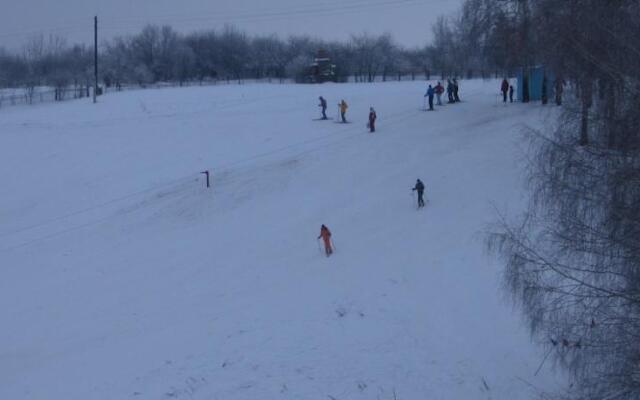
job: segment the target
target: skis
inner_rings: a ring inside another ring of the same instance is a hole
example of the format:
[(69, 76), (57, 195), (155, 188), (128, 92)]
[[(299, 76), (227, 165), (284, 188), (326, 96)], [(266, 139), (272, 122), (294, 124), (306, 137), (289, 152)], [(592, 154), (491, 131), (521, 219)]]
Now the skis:
[(417, 209), (418, 210), (419, 210), (426, 207), (427, 204), (429, 204), (429, 200), (425, 198), (424, 200), (424, 204), (422, 206), (418, 206)]
[(336, 248), (334, 243), (333, 240), (330, 240), (331, 248), (332, 249), (331, 253), (327, 254), (325, 250), (323, 249), (319, 238), (317, 239), (318, 249), (318, 250), (321, 255), (325, 255), (328, 258), (335, 253), (337, 249)]
[(328, 117), (326, 118), (317, 118), (312, 120), (314, 121), (318, 121), (329, 120), (333, 120), (333, 118), (332, 117)]
[(430, 201), (426, 198), (423, 198), (424, 203), (421, 207), (419, 204), (416, 206), (413, 205), (416, 204), (416, 193), (417, 192), (413, 191), (412, 192), (410, 195), (412, 199), (412, 206), (416, 207), (416, 210), (420, 210), (422, 208), (426, 207), (426, 206), (429, 202)]

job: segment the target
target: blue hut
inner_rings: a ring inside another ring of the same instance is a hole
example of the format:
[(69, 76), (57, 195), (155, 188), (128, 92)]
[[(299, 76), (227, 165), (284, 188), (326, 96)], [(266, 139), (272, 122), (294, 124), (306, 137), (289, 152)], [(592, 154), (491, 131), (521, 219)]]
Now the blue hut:
[(517, 74), (517, 97), (521, 102), (525, 97), (525, 90), (529, 91), (528, 92), (529, 101), (542, 101), (545, 93), (547, 99), (552, 99), (555, 94), (554, 88), (555, 86), (555, 75), (543, 66), (536, 66), (525, 69), (526, 68), (521, 68)]

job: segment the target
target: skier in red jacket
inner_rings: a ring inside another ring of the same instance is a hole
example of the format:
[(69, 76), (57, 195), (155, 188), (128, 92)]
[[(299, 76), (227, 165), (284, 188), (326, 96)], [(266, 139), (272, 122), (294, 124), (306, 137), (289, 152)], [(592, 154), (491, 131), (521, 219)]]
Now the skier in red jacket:
[(445, 90), (444, 86), (438, 81), (436, 86), (435, 88), (435, 92), (437, 101), (437, 105), (441, 106), (443, 105), (441, 99), (441, 97)]

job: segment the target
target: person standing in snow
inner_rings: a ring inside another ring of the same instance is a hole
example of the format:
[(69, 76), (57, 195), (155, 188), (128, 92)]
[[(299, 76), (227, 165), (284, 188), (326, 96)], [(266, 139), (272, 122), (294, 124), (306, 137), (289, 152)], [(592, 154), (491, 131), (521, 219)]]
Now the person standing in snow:
[(562, 106), (562, 98), (564, 87), (564, 81), (561, 79), (557, 79), (555, 83), (555, 101), (558, 106)]
[(319, 98), (320, 102), (319, 107), (323, 108), (322, 109), (322, 119), (324, 120), (328, 119), (327, 114), (326, 116), (327, 102), (321, 95)]
[(433, 85), (429, 85), (424, 97), (428, 97), (429, 106), (429, 110), (432, 111), (434, 110), (433, 102), (435, 91), (432, 86)]
[(418, 194), (418, 208), (424, 207), (425, 204), (423, 196), (425, 188), (425, 187), (421, 180), (417, 178), (417, 182), (412, 190), (417, 192)]
[(458, 83), (457, 78), (454, 78), (453, 81), (453, 94), (454, 100), (455, 102), (459, 102), (461, 101), (458, 94), (459, 94), (459, 87)]
[(454, 103), (453, 90), (453, 84), (449, 78), (447, 81), (447, 88), (448, 102), (449, 104)]
[(507, 94), (509, 90), (509, 83), (506, 78), (504, 78), (501, 85), (501, 91), (503, 95), (503, 103), (506, 103), (507, 101)]
[(338, 104), (339, 106), (342, 122), (345, 123), (346, 123), (346, 114), (348, 107), (347, 103), (343, 100)]
[(438, 106), (442, 106), (441, 97), (444, 92), (444, 88), (442, 84), (438, 81), (438, 82), (435, 88), (435, 92)]
[(510, 103), (513, 103), (514, 88), (512, 84), (509, 89), (509, 95)]
[(329, 257), (333, 252), (333, 250), (331, 244), (331, 233), (329, 229), (323, 224), (321, 227), (320, 234), (317, 239), (318, 239), (322, 238), (324, 243), (326, 256)]
[(373, 107), (370, 107), (369, 119), (368, 126), (369, 128), (371, 133), (375, 132), (375, 124), (377, 117), (376, 113)]

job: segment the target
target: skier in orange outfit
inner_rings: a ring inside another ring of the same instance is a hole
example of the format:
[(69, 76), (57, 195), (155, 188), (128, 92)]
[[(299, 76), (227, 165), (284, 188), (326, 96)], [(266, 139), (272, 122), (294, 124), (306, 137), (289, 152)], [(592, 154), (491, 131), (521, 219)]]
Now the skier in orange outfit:
[(320, 236), (319, 234), (318, 239), (322, 238), (325, 246), (325, 252), (327, 257), (329, 257), (333, 252), (333, 250), (331, 244), (331, 233), (329, 229), (323, 224), (321, 227)]

